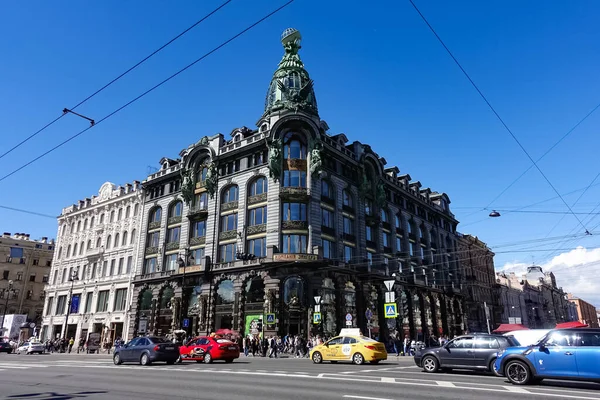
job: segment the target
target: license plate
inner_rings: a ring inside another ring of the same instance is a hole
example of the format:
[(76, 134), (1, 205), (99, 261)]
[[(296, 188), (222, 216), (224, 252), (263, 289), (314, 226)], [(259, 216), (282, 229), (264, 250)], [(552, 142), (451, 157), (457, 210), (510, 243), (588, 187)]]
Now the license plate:
[(227, 348), (230, 350), (236, 350), (236, 347), (235, 346), (231, 346)]
[(174, 350), (174, 347), (172, 346), (169, 346), (165, 347), (165, 350)]

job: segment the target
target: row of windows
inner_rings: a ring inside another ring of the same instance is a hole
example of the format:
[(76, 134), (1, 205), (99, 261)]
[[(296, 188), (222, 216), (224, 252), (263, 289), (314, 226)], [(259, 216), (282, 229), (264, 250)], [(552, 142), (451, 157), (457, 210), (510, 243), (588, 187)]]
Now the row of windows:
[[(24, 273), (21, 271), (17, 271), (16, 274), (15, 281), (23, 281), (23, 279)], [(10, 278), (10, 271), (8, 270), (4, 270), (2, 274), (2, 279), (5, 280), (9, 280)], [(36, 282), (36, 274), (35, 273), (29, 275), (29, 282)], [(47, 283), (49, 279), (49, 275), (45, 274), (42, 277), (42, 278), (41, 282), (46, 283)]]
[[(107, 236), (105, 244), (105, 249), (109, 249), (133, 244), (136, 236), (136, 230), (134, 228), (130, 238), (127, 230), (123, 232), (122, 236), (118, 233), (116, 233), (113, 240), (112, 234)], [(84, 242), (77, 244), (76, 242), (72, 247), (69, 243), (65, 256), (66, 258), (84, 255), (86, 251), (102, 247), (102, 238), (98, 237), (96, 240), (95, 247), (92, 247), (92, 240), (88, 240), (87, 244), (84, 248)], [(61, 259), (63, 249), (61, 245), (58, 252), (57, 259)]]
[(72, 279), (76, 281), (81, 280), (93, 279), (112, 276), (118, 276), (123, 274), (130, 275), (133, 265), (133, 256), (128, 256), (126, 260), (122, 257), (118, 259), (106, 260), (103, 262), (100, 270), (98, 270), (98, 263), (94, 263), (90, 265), (83, 265), (83, 267), (74, 267), (64, 268), (59, 274), (58, 270), (54, 272), (52, 284), (56, 286), (60, 274), (60, 283), (70, 282)]
[[(70, 229), (70, 233), (77, 233), (88, 229), (88, 221), (89, 223), (89, 229), (93, 229), (95, 222), (95, 218), (93, 215), (90, 219), (86, 218), (82, 221), (78, 221), (76, 225), (74, 221), (71, 224)], [(118, 211), (112, 210), (109, 215), (109, 222), (112, 223), (123, 219), (123, 211), (125, 214), (125, 218), (129, 218), (131, 214), (131, 206), (127, 206), (124, 212), (123, 208), (119, 208)], [(137, 217), (139, 210), (139, 204), (134, 204), (133, 215)], [(100, 224), (103, 224), (105, 218), (104, 214), (100, 214), (99, 221)], [(63, 232), (58, 233), (64, 233), (64, 225), (63, 227)]]
[[(93, 306), (93, 292), (88, 292), (86, 295), (84, 307), (81, 307), (81, 294), (73, 294), (71, 304), (70, 314), (76, 314), (83, 313), (88, 314), (93, 312), (124, 311), (127, 306), (127, 288), (121, 288), (115, 290), (112, 310), (109, 309), (109, 303), (110, 291), (108, 290), (99, 291), (98, 293), (95, 310), (92, 310)], [(47, 314), (54, 315), (65, 315), (67, 311), (68, 303), (67, 295), (62, 295), (57, 298), (56, 306), (54, 308), (54, 297), (48, 297), (47, 310)]]

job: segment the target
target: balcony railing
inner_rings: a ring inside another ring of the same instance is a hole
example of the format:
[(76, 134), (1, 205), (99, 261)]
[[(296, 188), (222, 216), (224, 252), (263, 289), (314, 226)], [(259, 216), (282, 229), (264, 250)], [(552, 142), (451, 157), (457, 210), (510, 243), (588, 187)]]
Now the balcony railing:
[(159, 249), (157, 246), (153, 246), (151, 247), (147, 247), (145, 251), (145, 254), (148, 255), (157, 254)]
[(402, 228), (396, 228), (396, 233), (399, 235), (404, 235), (405, 232), (404, 231)]
[(416, 241), (416, 237), (415, 233), (409, 233), (409, 239), (415, 241)]
[(321, 197), (321, 201), (323, 202), (331, 205), (335, 205), (335, 200), (332, 198), (331, 197), (322, 195)]
[(199, 189), (205, 187), (205, 181), (197, 181), (195, 187), (196, 185), (196, 189)]
[(178, 242), (170, 242), (166, 244), (166, 251), (176, 250), (179, 249), (180, 245), (180, 243)]
[(371, 240), (367, 240), (366, 243), (366, 247), (369, 248), (374, 249), (378, 249), (378, 246), (376, 242)]
[(188, 211), (188, 218), (201, 217), (206, 216), (208, 213), (208, 205), (206, 204), (196, 204), (198, 205), (191, 206)]
[(392, 254), (392, 248), (388, 246), (384, 246), (384, 253), (388, 254)]
[(148, 226), (148, 229), (155, 229), (160, 228), (161, 224), (161, 222), (159, 221), (152, 221), (154, 222), (150, 222)]
[(299, 187), (281, 187), (280, 190), (280, 197), (288, 199), (298, 199), (302, 200), (307, 198), (308, 196), (308, 190), (307, 188)]
[(201, 245), (205, 244), (206, 240), (206, 236), (203, 236), (199, 237), (194, 237), (190, 238), (190, 246)]
[(182, 217), (180, 216), (176, 216), (168, 218), (167, 224), (170, 225), (181, 223), (182, 219)]
[(220, 232), (219, 236), (219, 240), (228, 240), (235, 239), (237, 236), (237, 231), (235, 230), (230, 230), (232, 231), (228, 231)]
[(347, 205), (343, 205), (342, 208), (342, 210), (348, 213), (353, 214), (355, 213), (355, 209), (352, 207)]
[(308, 224), (307, 221), (282, 221), (282, 230), (304, 230), (308, 228)]
[(388, 222), (382, 222), (382, 228), (389, 231), (391, 230), (391, 224)]
[(221, 206), (221, 212), (224, 212), (236, 209), (238, 208), (238, 201), (230, 201), (232, 202), (223, 203)]
[(356, 239), (355, 235), (347, 233), (344, 233), (343, 236), (343, 240), (350, 242), (355, 242), (356, 240)]
[(248, 197), (248, 205), (251, 205), (264, 202), (267, 201), (267, 193), (262, 193), (260, 194), (259, 194), (251, 196)]
[(255, 225), (247, 227), (246, 235), (252, 235), (266, 232), (266, 224), (261, 224), (259, 225)]
[(322, 233), (327, 235), (334, 236), (335, 236), (335, 232), (336, 234), (335, 228), (330, 227), (321, 225), (321, 229)]

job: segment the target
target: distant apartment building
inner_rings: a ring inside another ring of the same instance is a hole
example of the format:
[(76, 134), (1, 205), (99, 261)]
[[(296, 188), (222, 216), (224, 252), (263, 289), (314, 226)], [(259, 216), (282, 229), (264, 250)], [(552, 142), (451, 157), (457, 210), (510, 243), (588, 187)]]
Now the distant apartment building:
[(2, 276), (0, 283), (0, 305), (3, 314), (26, 314), (29, 322), (40, 324), (44, 302), (44, 286), (49, 279), (55, 244), (44, 237), (39, 240), (31, 240), (29, 234), (19, 233), (12, 234), (5, 232), (0, 238), (0, 272)]
[(597, 312), (595, 307), (591, 304), (569, 293), (567, 296), (568, 300), (572, 303), (577, 307), (577, 314), (579, 322), (586, 324), (590, 327), (596, 328), (600, 327), (599, 325)]
[(131, 293), (130, 288), (137, 248), (142, 196), (139, 182), (118, 187), (108, 182), (101, 186), (98, 194), (63, 209), (58, 219), (57, 253), (46, 291), (46, 298), (41, 338), (72, 337), (77, 341), (81, 338), (87, 339), (89, 333), (100, 333), (103, 342), (113, 341), (118, 337), (126, 336), (127, 319)]

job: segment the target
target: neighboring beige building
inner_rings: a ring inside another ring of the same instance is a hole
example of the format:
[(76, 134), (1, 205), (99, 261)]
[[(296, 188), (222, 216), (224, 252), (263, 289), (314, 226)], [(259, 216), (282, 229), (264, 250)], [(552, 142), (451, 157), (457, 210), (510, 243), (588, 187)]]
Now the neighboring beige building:
[(600, 327), (595, 307), (591, 304), (569, 293), (567, 296), (568, 300), (576, 305), (577, 309), (578, 320), (582, 323), (590, 326), (588, 327), (596, 328)]
[(13, 234), (5, 232), (0, 238), (0, 271), (1, 275), (0, 286), (0, 309), (3, 314), (27, 314), (29, 322), (34, 322), (39, 325), (42, 315), (44, 303), (44, 288), (48, 281), (51, 268), (54, 250), (54, 240), (50, 241), (45, 237), (38, 241), (30, 239), (30, 234), (18, 233)]

